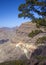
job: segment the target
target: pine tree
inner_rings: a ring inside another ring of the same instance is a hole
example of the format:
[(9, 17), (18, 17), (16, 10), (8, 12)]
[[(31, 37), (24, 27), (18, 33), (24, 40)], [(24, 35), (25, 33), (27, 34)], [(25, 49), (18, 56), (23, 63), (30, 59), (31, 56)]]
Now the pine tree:
[(33, 19), (35, 19), (35, 15), (33, 15), (37, 13), (38, 16), (39, 14), (39, 18), (41, 15), (42, 18), (46, 18), (46, 0), (25, 0), (25, 3), (20, 5), (18, 9), (21, 13), (18, 15), (21, 19), (21, 17), (27, 18), (26, 17)]

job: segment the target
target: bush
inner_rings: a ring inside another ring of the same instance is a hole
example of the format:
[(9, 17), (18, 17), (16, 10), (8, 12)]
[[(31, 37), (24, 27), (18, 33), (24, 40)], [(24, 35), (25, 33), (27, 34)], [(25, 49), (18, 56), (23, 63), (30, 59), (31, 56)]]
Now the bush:
[(46, 27), (46, 20), (44, 19), (39, 18), (39, 19), (36, 20), (36, 25), (38, 28), (42, 26)]
[(44, 36), (39, 38), (38, 38), (36, 42), (36, 44), (45, 44), (46, 42), (46, 36)]
[(40, 30), (34, 30), (36, 31), (32, 31), (31, 34), (30, 32), (28, 36), (30, 37), (34, 37), (36, 35), (40, 33), (42, 33), (42, 31)]

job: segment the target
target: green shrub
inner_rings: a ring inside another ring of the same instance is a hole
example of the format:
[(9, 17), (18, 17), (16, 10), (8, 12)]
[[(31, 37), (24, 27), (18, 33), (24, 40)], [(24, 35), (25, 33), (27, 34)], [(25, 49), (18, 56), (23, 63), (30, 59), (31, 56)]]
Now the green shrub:
[(30, 32), (28, 36), (30, 37), (34, 37), (36, 35), (40, 33), (42, 33), (42, 31), (40, 30), (34, 30), (36, 31), (32, 31), (31, 34)]
[(36, 25), (38, 28), (42, 26), (46, 27), (46, 20), (44, 19), (39, 18), (39, 19), (36, 20)]
[(46, 42), (46, 36), (44, 36), (39, 38), (38, 38), (36, 42), (36, 44), (45, 44)]

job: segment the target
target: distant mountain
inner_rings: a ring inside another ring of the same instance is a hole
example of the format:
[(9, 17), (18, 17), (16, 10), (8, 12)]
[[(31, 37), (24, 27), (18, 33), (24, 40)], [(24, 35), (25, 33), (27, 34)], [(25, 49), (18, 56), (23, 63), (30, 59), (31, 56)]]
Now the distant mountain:
[(0, 39), (8, 39), (13, 38), (11, 37), (15, 35), (16, 27), (13, 28), (3, 27), (1, 28), (0, 29)]
[(16, 27), (11, 28), (7, 27), (4, 27), (0, 28), (0, 30), (5, 31), (9, 31), (15, 29), (16, 31)]

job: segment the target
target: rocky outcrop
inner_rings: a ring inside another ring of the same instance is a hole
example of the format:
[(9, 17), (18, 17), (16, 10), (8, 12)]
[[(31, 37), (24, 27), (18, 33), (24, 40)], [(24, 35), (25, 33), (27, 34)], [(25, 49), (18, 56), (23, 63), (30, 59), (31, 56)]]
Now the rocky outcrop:
[(0, 62), (2, 62), (12, 60), (16, 60), (14, 59), (18, 60), (16, 59), (22, 59), (23, 61), (22, 56), (24, 56), (25, 55), (27, 59), (31, 59), (30, 58), (31, 53), (35, 50), (34, 49), (38, 48), (37, 47), (33, 45), (29, 45), (21, 42), (16, 44), (14, 44), (9, 42), (8, 41), (6, 45), (6, 43), (4, 44), (0, 44)]
[[(16, 37), (17, 39), (26, 43), (28, 42), (29, 43), (35, 43), (38, 38), (46, 35), (46, 33), (46, 31), (44, 29), (44, 27), (37, 28), (36, 25), (36, 23), (28, 22), (24, 23), (16, 30)], [(35, 38), (28, 37), (28, 34), (32, 32), (33, 29), (33, 31), (36, 30), (42, 30), (44, 32), (45, 32), (45, 33), (39, 33), (39, 34), (34, 37)]]
[[(32, 54), (30, 62), (30, 65), (46, 65), (46, 53), (45, 49), (46, 51), (46, 46), (41, 46), (37, 48)], [(32, 64), (32, 62), (33, 62), (33, 63)]]

